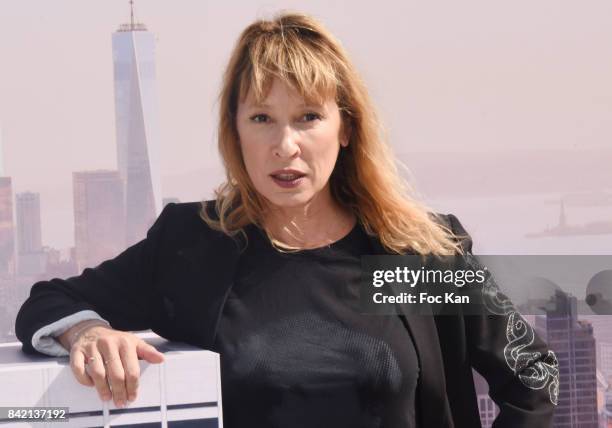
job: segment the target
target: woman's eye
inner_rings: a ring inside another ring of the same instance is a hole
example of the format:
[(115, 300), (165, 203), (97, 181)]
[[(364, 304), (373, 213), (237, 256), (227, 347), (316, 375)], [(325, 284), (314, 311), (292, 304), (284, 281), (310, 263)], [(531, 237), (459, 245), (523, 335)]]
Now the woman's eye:
[[(265, 114), (256, 114), (250, 118), (251, 121), (255, 123), (266, 123), (270, 121), (269, 115)], [(305, 122), (309, 122), (314, 120), (321, 119), (321, 115), (317, 114), (319, 113), (309, 112), (311, 113), (307, 113), (302, 116), (301, 120)]]
[(253, 116), (249, 119), (252, 119), (250, 120), (256, 123), (264, 123), (267, 121), (268, 117), (267, 115), (263, 114), (258, 114), (254, 116)]
[(302, 117), (306, 119), (306, 121), (310, 121), (320, 119), (321, 117), (319, 114), (310, 112), (311, 113), (307, 113)]

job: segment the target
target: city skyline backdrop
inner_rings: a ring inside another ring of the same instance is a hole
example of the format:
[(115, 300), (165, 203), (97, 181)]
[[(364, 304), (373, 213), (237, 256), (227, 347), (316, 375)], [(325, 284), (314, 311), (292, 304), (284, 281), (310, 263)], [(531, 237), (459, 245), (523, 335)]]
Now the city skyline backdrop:
[[(4, 146), (0, 142), (2, 254), (0, 266), (0, 325), (5, 340), (14, 338), (12, 327), (15, 313), (35, 280), (70, 276), (113, 256), (143, 235), (164, 202), (207, 198), (223, 178), (214, 141), (214, 95), (227, 56), (240, 30), (256, 17), (269, 17), (281, 4), (252, 4), (237, 11), (233, 2), (220, 6), (184, 1), (169, 6), (153, 0), (138, 2), (136, 20), (148, 27), (130, 22), (126, 0), (116, 9), (125, 11), (107, 32), (108, 6), (90, 21), (74, 20), (74, 27), (61, 24), (65, 16), (55, 15), (61, 2), (71, 18), (103, 7), (100, 2), (84, 5), (67, 0), (33, 10), (15, 8), (12, 23), (29, 16), (15, 32), (0, 79), (0, 122), (5, 121)], [(603, 27), (585, 25), (595, 9), (579, 16), (570, 4), (548, 11), (529, 4), (530, 15), (518, 15), (521, 5), (506, 6), (475, 3), (490, 20), (479, 21), (464, 8), (455, 10), (392, 2), (368, 15), (356, 5), (348, 18), (337, 2), (325, 9), (316, 1), (303, 10), (320, 18), (343, 42), (367, 81), (399, 162), (410, 168), (404, 172), (426, 202), (436, 210), (455, 213), (475, 240), (474, 253), (520, 254), (612, 254), (612, 91), (603, 70), (612, 71), (612, 57), (598, 57), (590, 42), (597, 41)], [(525, 315), (557, 355), (562, 383), (550, 383), (552, 401), (559, 400), (554, 427), (612, 427), (612, 316), (577, 317), (577, 298), (556, 293), (557, 309), (542, 316)], [(497, 411), (483, 384), (476, 375), (482, 424), (489, 428)], [(32, 48), (20, 63), (13, 56), (24, 44)], [(100, 35), (112, 36), (112, 51), (102, 46)], [(390, 25), (394, 18), (414, 25), (405, 27)], [(200, 37), (175, 38), (195, 29)], [(63, 260), (57, 247), (68, 250), (69, 260)], [(369, 33), (353, 30), (371, 22)], [(66, 30), (79, 32), (78, 40), (67, 36)], [(568, 32), (558, 24), (576, 23)], [(189, 25), (201, 17), (206, 26)], [(112, 86), (106, 85), (108, 61)], [(557, 368), (551, 365), (545, 369), (553, 376)], [(159, 39), (173, 41), (165, 49)], [(292, 2), (282, 2), (282, 8), (295, 6)], [(0, 35), (6, 30), (0, 18)], [(528, 326), (517, 322), (512, 329)]]
[[(512, 150), (527, 153), (551, 149), (570, 159), (585, 153), (599, 159), (612, 158), (612, 51), (611, 3), (599, 1), (582, 4), (544, 2), (494, 5), (479, 1), (444, 6), (411, 2), (384, 2), (376, 8), (345, 2), (225, 2), (221, 4), (193, 1), (168, 2), (149, 0), (136, 2), (136, 19), (145, 23), (156, 38), (162, 189), (162, 196), (191, 200), (208, 197), (223, 178), (215, 144), (216, 101), (222, 69), (241, 30), (257, 17), (268, 17), (282, 9), (295, 9), (315, 15), (342, 41), (361, 73), (388, 129), (390, 143), (415, 171), (420, 168), (409, 160), (431, 152), (483, 155)], [(5, 175), (12, 177), (14, 192), (32, 191), (41, 193), (43, 243), (61, 248), (73, 245), (72, 171), (117, 168), (114, 109), (111, 34), (130, 17), (127, 0), (80, 2), (71, 0), (19, 2), (0, 0), (0, 49), (3, 67), (0, 71), (0, 123)], [(590, 180), (602, 190), (609, 188), (612, 178), (604, 173)], [(439, 173), (440, 180), (415, 178), (437, 189), (448, 179), (446, 173)], [(515, 190), (529, 190), (525, 182), (518, 182)], [(541, 176), (551, 173), (542, 165)], [(583, 168), (582, 175), (593, 173)]]

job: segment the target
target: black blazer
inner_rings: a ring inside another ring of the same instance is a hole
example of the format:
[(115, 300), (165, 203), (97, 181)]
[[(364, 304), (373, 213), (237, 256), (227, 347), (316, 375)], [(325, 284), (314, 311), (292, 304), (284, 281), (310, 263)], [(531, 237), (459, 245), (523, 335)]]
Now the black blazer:
[[(233, 276), (240, 254), (238, 245), (229, 237), (208, 227), (199, 216), (200, 203), (168, 204), (144, 239), (116, 257), (69, 279), (56, 279), (34, 283), (29, 297), (19, 311), (16, 322), (16, 333), (26, 353), (36, 353), (31, 343), (32, 335), (42, 327), (81, 310), (95, 310), (117, 330), (133, 331), (150, 329), (166, 339), (186, 342), (207, 349), (212, 346), (223, 307), (233, 283)], [(508, 362), (510, 346), (507, 330), (511, 321), (508, 316), (422, 316), (406, 314), (405, 318), (419, 358), (420, 372), (417, 389), (417, 402), (420, 426), (428, 428), (462, 427), (481, 427), (472, 375), (472, 366), (489, 381), (491, 396), (501, 409), (494, 428), (549, 427), (558, 389), (558, 373), (554, 354), (548, 351), (546, 344), (535, 335), (528, 349), (530, 358)], [(471, 240), (455, 215), (438, 215), (456, 234), (465, 236), (461, 243), (465, 250), (471, 251)], [(387, 254), (377, 237), (371, 237), (372, 254)], [(210, 200), (205, 207), (214, 214), (214, 202)]]

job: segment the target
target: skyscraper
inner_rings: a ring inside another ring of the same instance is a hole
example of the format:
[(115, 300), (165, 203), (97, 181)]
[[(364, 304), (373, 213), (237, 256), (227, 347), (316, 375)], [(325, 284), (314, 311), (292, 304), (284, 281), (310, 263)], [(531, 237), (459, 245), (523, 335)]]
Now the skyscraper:
[(73, 172), (74, 208), (76, 256), (79, 271), (87, 267), (93, 267), (105, 260), (114, 257), (125, 248), (124, 229), (125, 222), (123, 200), (123, 184), (118, 171), (98, 170), (98, 171)]
[(38, 275), (44, 272), (45, 268), (45, 256), (42, 249), (41, 222), (41, 218), (40, 197), (38, 193), (26, 192), (16, 194), (17, 243), (18, 263), (18, 271), (20, 275)]
[(0, 127), (0, 278), (6, 278), (11, 277), (14, 273), (15, 246), (14, 237), (13, 204), (12, 179), (5, 176), (3, 158), (2, 131)]
[(6, 177), (0, 176), (0, 277), (11, 277), (14, 273), (15, 247), (13, 213), (13, 202), (12, 181), (10, 177)]
[(38, 193), (26, 192), (16, 194), (17, 242), (18, 253), (29, 253), (42, 251), (41, 220), (40, 197)]
[(612, 343), (600, 342), (598, 349), (599, 350), (598, 357), (599, 363), (598, 365), (607, 382), (612, 383)]
[(555, 309), (547, 312), (546, 316), (536, 316), (536, 330), (545, 340), (557, 356), (559, 363), (560, 384), (558, 405), (554, 412), (553, 428), (598, 428), (597, 388), (596, 365), (596, 349), (592, 325), (587, 321), (577, 319), (577, 298), (558, 291), (555, 296)]
[(118, 167), (121, 178), (123, 180), (126, 216), (126, 245), (130, 245), (144, 238), (147, 230), (162, 210), (161, 183), (159, 168), (159, 139), (155, 63), (155, 37), (143, 24), (134, 22), (133, 1), (129, 1), (132, 7), (130, 23), (121, 25), (112, 36), (114, 71), (116, 129)]

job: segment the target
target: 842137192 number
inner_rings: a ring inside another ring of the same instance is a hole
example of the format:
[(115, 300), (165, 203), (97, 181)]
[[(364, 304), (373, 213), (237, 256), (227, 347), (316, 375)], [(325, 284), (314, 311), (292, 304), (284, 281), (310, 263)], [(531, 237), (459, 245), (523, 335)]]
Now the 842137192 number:
[(59, 422), (64, 421), (68, 421), (69, 410), (68, 407), (0, 407), (0, 423), (7, 421), (55, 421)]

